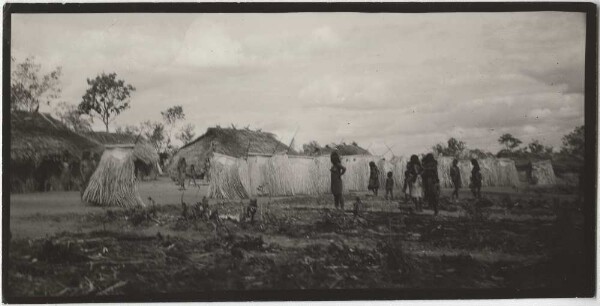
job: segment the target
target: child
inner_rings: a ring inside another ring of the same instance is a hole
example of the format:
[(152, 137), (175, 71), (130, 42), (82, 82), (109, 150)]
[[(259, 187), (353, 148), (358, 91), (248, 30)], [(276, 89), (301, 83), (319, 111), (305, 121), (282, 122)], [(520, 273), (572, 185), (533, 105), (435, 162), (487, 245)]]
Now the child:
[(410, 198), (409, 184), (410, 178), (410, 172), (407, 167), (407, 169), (404, 173), (403, 194), (404, 192), (405, 198), (405, 202), (408, 202)]
[(393, 174), (391, 171), (387, 173), (386, 186), (386, 193), (385, 198), (387, 201), (388, 197), (388, 193), (390, 196), (390, 200), (394, 200), (393, 193), (393, 189), (394, 183)]
[(416, 211), (422, 211), (422, 205), (421, 201), (423, 197), (423, 185), (422, 176), (423, 169), (420, 161), (417, 155), (412, 155), (408, 164), (407, 165), (407, 169), (409, 172), (409, 180), (408, 184), (410, 195), (412, 199), (415, 204)]

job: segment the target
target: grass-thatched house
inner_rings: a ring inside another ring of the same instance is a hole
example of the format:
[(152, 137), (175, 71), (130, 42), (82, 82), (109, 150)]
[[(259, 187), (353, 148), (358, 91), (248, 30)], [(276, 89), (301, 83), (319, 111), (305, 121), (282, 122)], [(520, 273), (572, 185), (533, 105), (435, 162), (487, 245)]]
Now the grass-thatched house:
[(544, 185), (555, 185), (557, 182), (554, 170), (552, 161), (548, 159), (534, 158), (512, 158), (515, 162), (519, 175), (519, 179), (524, 182), (530, 183), (530, 184), (543, 186)]
[(269, 156), (283, 153), (296, 154), (296, 152), (289, 149), (287, 145), (277, 140), (274, 134), (260, 131), (254, 131), (247, 129), (240, 129), (213, 127), (207, 129), (206, 133), (196, 139), (192, 142), (182, 147), (173, 157), (168, 167), (168, 171), (171, 176), (174, 176), (178, 162), (181, 158), (185, 158), (188, 167), (193, 164), (198, 174), (203, 173), (208, 165), (208, 162), (213, 153), (217, 153), (236, 158), (241, 158), (250, 155), (264, 155)]
[[(84, 151), (100, 153), (103, 149), (97, 142), (72, 131), (59, 121), (48, 114), (34, 112), (15, 111), (11, 112), (10, 131), (10, 176), (11, 192), (25, 192), (55, 190), (69, 190), (78, 188), (77, 183), (70, 178), (77, 177), (78, 163)], [(65, 160), (71, 161), (69, 168), (70, 175), (66, 175), (63, 164)]]
[(136, 160), (138, 160), (134, 152), (136, 146), (133, 144), (125, 144), (121, 145), (107, 145), (97, 166), (83, 194), (83, 200), (94, 205), (109, 207), (128, 207), (145, 206), (138, 192), (136, 178)]
[(140, 178), (145, 177), (156, 177), (156, 175), (162, 172), (158, 163), (159, 161), (159, 156), (154, 147), (143, 138), (134, 135), (126, 134), (103, 132), (88, 132), (83, 134), (94, 141), (99, 143), (104, 146), (125, 145), (134, 145), (133, 154), (135, 158), (135, 167), (136, 173)]

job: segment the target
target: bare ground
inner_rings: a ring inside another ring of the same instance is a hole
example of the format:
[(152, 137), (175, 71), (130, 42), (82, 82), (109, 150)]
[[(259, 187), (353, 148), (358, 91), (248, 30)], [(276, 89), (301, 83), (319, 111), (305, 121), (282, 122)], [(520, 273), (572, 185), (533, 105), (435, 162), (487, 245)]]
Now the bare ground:
[[(478, 203), (469, 199), (466, 191), (458, 204), (443, 199), (440, 216), (433, 217), (431, 209), (416, 214), (409, 203), (361, 195), (367, 209), (357, 217), (351, 213), (352, 196), (348, 196), (346, 211), (333, 211), (330, 196), (315, 197), (261, 198), (255, 222), (241, 222), (237, 220), (243, 206), (238, 202), (210, 201), (211, 211), (218, 210), (220, 220), (194, 214), (191, 208), (184, 216), (181, 204), (181, 193), (168, 180), (141, 184), (140, 191), (144, 199), (152, 197), (158, 205), (136, 210), (106, 209), (80, 203), (78, 193), (52, 193), (11, 195), (11, 235), (8, 271), (8, 294), (14, 296), (76, 296), (189, 292), (205, 292), (215, 290), (381, 288), (563, 288), (578, 285), (583, 244), (582, 217), (573, 198), (567, 195), (560, 196), (564, 209), (555, 209), (552, 197), (499, 190), (485, 194), (489, 201)], [(183, 201), (191, 205), (202, 197), (203, 189), (186, 191)], [(509, 194), (517, 207), (509, 209), (502, 203)]]

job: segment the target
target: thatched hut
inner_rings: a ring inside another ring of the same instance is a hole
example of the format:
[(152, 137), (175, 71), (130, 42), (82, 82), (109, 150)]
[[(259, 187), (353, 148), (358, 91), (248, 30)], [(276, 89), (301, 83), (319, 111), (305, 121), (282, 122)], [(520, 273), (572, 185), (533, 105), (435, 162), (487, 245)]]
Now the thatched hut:
[(209, 162), (214, 153), (234, 158), (245, 158), (251, 155), (263, 155), (267, 156), (284, 153), (293, 154), (297, 153), (289, 149), (288, 146), (277, 140), (274, 134), (260, 131), (254, 131), (247, 129), (239, 129), (214, 127), (207, 129), (206, 133), (196, 139), (192, 142), (182, 147), (173, 157), (168, 167), (168, 173), (173, 177), (177, 174), (176, 166), (181, 158), (185, 158), (187, 163), (188, 167), (193, 164), (197, 173), (207, 173), (209, 169)]
[(117, 145), (107, 146), (95, 171), (90, 179), (89, 183), (83, 195), (83, 200), (94, 205), (110, 207), (127, 207), (144, 206), (144, 202), (142, 201), (137, 189), (137, 185), (135, 175), (135, 163), (136, 157), (134, 151), (135, 145)]
[[(78, 177), (79, 162), (83, 152), (100, 152), (104, 149), (97, 143), (72, 131), (59, 121), (48, 114), (35, 112), (13, 111), (11, 115), (10, 126), (10, 175), (11, 192), (26, 192), (56, 190), (78, 190)], [(67, 173), (62, 162), (68, 162), (69, 168)]]
[(147, 177), (156, 178), (156, 174), (162, 174), (162, 170), (159, 164), (159, 156), (154, 148), (147, 140), (140, 136), (126, 134), (103, 132), (88, 132), (83, 135), (104, 146), (127, 145), (134, 145), (133, 150), (134, 163), (136, 176), (140, 179)]
[(532, 166), (531, 177), (533, 183), (540, 186), (545, 185), (555, 185), (557, 182), (555, 174), (553, 168), (553, 166), (550, 160), (539, 160), (541, 161), (532, 162)]
[(550, 160), (538, 159), (530, 158), (532, 159), (522, 158), (520, 159), (515, 159), (515, 163), (519, 174), (519, 179), (523, 182), (529, 183), (530, 184), (543, 186), (546, 185), (555, 185), (557, 182), (552, 162)]

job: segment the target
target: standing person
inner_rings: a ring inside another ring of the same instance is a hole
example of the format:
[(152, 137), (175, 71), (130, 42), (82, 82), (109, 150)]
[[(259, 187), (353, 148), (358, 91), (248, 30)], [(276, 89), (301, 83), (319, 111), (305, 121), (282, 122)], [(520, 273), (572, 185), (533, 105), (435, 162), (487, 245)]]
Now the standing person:
[(332, 166), (330, 170), (331, 174), (331, 191), (334, 197), (335, 208), (339, 208), (344, 209), (344, 202), (342, 193), (343, 189), (342, 175), (346, 172), (346, 168), (341, 164), (341, 160), (338, 153), (335, 151), (331, 153), (331, 158)]
[(369, 164), (370, 169), (370, 173), (368, 189), (369, 190), (373, 192), (374, 196), (378, 196), (379, 182), (379, 170), (376, 165), (372, 160)]
[(187, 164), (185, 158), (182, 157), (178, 162), (177, 169), (178, 173), (178, 177), (180, 188), (179, 190), (185, 190), (185, 183)]
[(390, 196), (390, 200), (394, 200), (393, 193), (394, 181), (393, 177), (393, 173), (391, 171), (387, 173), (386, 186), (385, 185), (386, 191), (385, 199), (387, 200), (388, 198), (388, 193)]
[(193, 164), (190, 165), (190, 169), (191, 181), (193, 182), (194, 186), (198, 186), (196, 180), (196, 175), (195, 165)]
[(404, 192), (405, 198), (405, 202), (408, 202), (410, 198), (410, 191), (409, 187), (410, 177), (410, 172), (408, 169), (408, 164), (404, 173), (403, 194)]
[(411, 198), (415, 204), (416, 211), (422, 211), (422, 207), (423, 189), (422, 175), (423, 169), (417, 155), (412, 155), (410, 160), (407, 166), (407, 170), (409, 173), (409, 189)]
[(450, 176), (453, 186), (453, 192), (451, 196), (451, 198), (458, 200), (459, 196), (459, 190), (462, 186), (462, 182), (461, 178), (460, 169), (458, 166), (458, 159), (454, 159), (452, 165), (450, 169)]
[(437, 162), (434, 157), (433, 154), (429, 153), (424, 157), (423, 162), (423, 172), (422, 176), (424, 184), (425, 198), (429, 205), (434, 211), (434, 215), (438, 215), (439, 186), (439, 179), (437, 171)]
[(82, 159), (80, 165), (80, 174), (81, 178), (80, 183), (80, 194), (81, 198), (83, 198), (83, 194), (89, 183), (89, 181), (91, 177), (95, 170), (94, 166), (93, 168), (93, 163), (90, 159), (90, 152), (87, 151), (82, 153)]
[(480, 167), (477, 160), (472, 158), (471, 163), (473, 167), (473, 168), (471, 172), (471, 190), (475, 198), (481, 198), (482, 176), (480, 171)]
[(64, 191), (67, 191), (71, 189), (71, 168), (69, 160), (69, 156), (68, 152), (64, 152), (66, 153), (62, 156), (61, 171), (61, 184)]
[(93, 153), (90, 160), (91, 162), (91, 166), (94, 171), (97, 167), (99, 163), (100, 159), (100, 157), (99, 153)]

